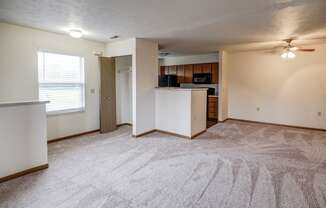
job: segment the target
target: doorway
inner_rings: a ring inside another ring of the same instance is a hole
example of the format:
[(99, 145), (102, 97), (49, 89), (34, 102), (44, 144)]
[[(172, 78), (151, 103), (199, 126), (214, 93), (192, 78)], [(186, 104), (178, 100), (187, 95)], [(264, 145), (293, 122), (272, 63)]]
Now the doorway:
[(116, 57), (116, 63), (115, 61), (116, 71), (116, 113), (117, 125), (132, 125), (132, 57), (133, 56), (130, 55), (126, 56), (122, 56)]

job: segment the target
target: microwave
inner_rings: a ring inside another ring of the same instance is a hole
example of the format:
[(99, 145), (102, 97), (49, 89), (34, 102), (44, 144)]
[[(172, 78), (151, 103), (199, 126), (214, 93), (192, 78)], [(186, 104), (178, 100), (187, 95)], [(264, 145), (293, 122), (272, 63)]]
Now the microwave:
[(193, 83), (198, 84), (211, 84), (212, 80), (212, 74), (210, 73), (197, 73), (193, 74)]

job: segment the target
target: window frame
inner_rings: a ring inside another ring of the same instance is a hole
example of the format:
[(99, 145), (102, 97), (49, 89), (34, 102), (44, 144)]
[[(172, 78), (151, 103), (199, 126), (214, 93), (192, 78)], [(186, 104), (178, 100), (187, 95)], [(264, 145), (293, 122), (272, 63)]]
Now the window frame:
[[(38, 96), (40, 96), (40, 88), (42, 84), (52, 84), (56, 85), (61, 86), (65, 84), (76, 85), (80, 85), (82, 88), (82, 94), (81, 92), (82, 100), (82, 107), (80, 108), (72, 108), (61, 110), (50, 111), (46, 111), (46, 115), (49, 116), (54, 116), (67, 114), (85, 112), (86, 110), (86, 81), (85, 62), (85, 58), (82, 56), (74, 54), (64, 53), (55, 51), (43, 50), (38, 50), (37, 53), (37, 61), (40, 61), (38, 60), (39, 56), (39, 53), (43, 53), (56, 54), (61, 55), (78, 57), (80, 60), (81, 65), (80, 67), (82, 78), (81, 82), (41, 82), (39, 78), (39, 73), (40, 73), (39, 69), (39, 65), (37, 63), (38, 81)], [(43, 59), (43, 74), (45, 70), (45, 62)], [(44, 55), (43, 58), (44, 60)]]

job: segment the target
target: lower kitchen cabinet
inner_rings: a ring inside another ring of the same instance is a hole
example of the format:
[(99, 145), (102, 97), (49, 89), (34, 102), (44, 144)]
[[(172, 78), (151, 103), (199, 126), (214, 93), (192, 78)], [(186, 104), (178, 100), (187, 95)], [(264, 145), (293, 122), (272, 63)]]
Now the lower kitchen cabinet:
[(218, 98), (217, 96), (213, 96), (209, 95), (208, 98), (208, 105), (207, 109), (208, 115), (208, 120), (217, 120), (218, 118)]

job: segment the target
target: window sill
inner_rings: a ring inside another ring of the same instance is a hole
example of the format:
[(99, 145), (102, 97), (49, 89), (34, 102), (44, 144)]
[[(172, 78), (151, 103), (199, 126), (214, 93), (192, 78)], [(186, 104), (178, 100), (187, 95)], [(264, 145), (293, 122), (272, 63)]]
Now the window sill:
[(85, 112), (85, 108), (80, 108), (76, 109), (71, 109), (65, 110), (55, 111), (47, 112), (47, 116), (57, 116), (64, 115), (68, 114), (81, 113)]

